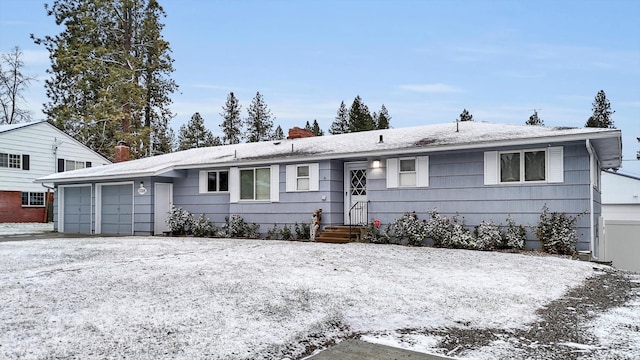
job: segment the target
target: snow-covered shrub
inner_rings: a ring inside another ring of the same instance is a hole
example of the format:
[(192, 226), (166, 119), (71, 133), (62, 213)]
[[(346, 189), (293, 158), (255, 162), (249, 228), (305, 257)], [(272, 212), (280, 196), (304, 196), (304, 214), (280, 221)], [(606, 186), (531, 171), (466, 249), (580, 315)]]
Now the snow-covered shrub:
[(296, 222), (294, 226), (297, 241), (298, 240), (309, 240), (310, 238), (310, 225), (305, 223), (300, 224)]
[(433, 211), (429, 212), (430, 218), (426, 221), (425, 225), (425, 229), (428, 237), (433, 240), (435, 246), (442, 246), (444, 242), (448, 241), (451, 237), (451, 225), (449, 219), (439, 214), (435, 208)]
[(260, 234), (259, 231), (260, 225), (255, 223), (250, 223), (252, 224), (245, 224), (245, 228), (244, 231), (245, 237), (249, 238), (250, 239), (256, 239), (260, 238)]
[(268, 229), (266, 235), (266, 239), (277, 240), (275, 239), (280, 239), (281, 234), (281, 230), (274, 222), (274, 226), (273, 227)]
[(409, 244), (417, 246), (421, 245), (423, 241), (428, 235), (426, 224), (418, 219), (416, 212), (408, 213), (407, 211), (404, 215), (387, 226), (386, 233), (389, 238), (389, 242), (394, 243), (401, 243), (404, 238), (408, 240)]
[(548, 207), (545, 205), (540, 216), (540, 220), (536, 229), (536, 237), (540, 240), (543, 251), (548, 253), (555, 254), (575, 255), (577, 238), (576, 227), (577, 217), (573, 217), (562, 213), (555, 212), (549, 213)]
[(475, 248), (481, 250), (491, 250), (495, 249), (501, 245), (502, 241), (502, 237), (500, 231), (499, 226), (495, 224), (492, 220), (486, 221), (483, 220), (474, 230), (475, 238)]
[(453, 216), (451, 224), (451, 234), (449, 238), (444, 240), (443, 245), (447, 247), (455, 248), (459, 248), (466, 249), (475, 247), (475, 239), (469, 230), (464, 227), (464, 218), (460, 221), (458, 220), (458, 216)]
[(240, 215), (234, 214), (229, 217), (225, 217), (226, 222), (225, 226), (225, 230), (226, 236), (231, 237), (245, 237), (246, 224), (243, 218)]
[(291, 229), (288, 225), (285, 224), (282, 229), (280, 234), (280, 238), (283, 240), (291, 240), (293, 239), (293, 235)]
[(179, 207), (172, 206), (171, 210), (168, 213), (166, 220), (166, 223), (173, 235), (185, 235), (189, 233), (193, 224), (194, 220), (193, 215), (187, 211)]
[(506, 220), (507, 226), (503, 235), (503, 246), (507, 248), (517, 249), (519, 250), (524, 248), (524, 244), (526, 239), (526, 228), (522, 225), (516, 225), (515, 220), (508, 216)]
[(389, 237), (383, 232), (381, 232), (379, 228), (375, 226), (376, 225), (372, 222), (367, 225), (367, 229), (364, 235), (363, 240), (366, 242), (381, 244), (390, 244)]
[(214, 227), (209, 218), (205, 217), (202, 213), (198, 218), (194, 220), (191, 226), (191, 231), (194, 236), (198, 237), (202, 237), (213, 236), (214, 232)]

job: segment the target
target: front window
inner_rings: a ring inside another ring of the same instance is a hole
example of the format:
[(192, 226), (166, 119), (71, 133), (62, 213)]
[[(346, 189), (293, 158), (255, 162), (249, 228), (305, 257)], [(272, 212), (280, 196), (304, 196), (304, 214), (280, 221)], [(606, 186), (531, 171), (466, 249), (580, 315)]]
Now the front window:
[(244, 169), (240, 170), (240, 200), (270, 200), (270, 168), (257, 168), (255, 169)]
[(14, 154), (0, 153), (0, 167), (11, 168), (20, 169), (21, 167), (21, 157), (20, 155)]
[(207, 175), (207, 192), (228, 192), (228, 171), (210, 171)]
[(22, 192), (22, 206), (26, 206), (43, 207), (45, 204), (45, 193), (41, 192)]
[(302, 166), (297, 166), (296, 173), (296, 181), (297, 189), (298, 191), (302, 191), (309, 190), (310, 178), (309, 166), (307, 165), (300, 165)]
[(515, 182), (533, 182), (546, 180), (546, 150), (535, 150), (533, 151), (525, 151), (502, 153), (500, 155), (500, 181), (504, 183)]
[(415, 159), (400, 159), (399, 184), (402, 187), (412, 187), (416, 186), (416, 166)]

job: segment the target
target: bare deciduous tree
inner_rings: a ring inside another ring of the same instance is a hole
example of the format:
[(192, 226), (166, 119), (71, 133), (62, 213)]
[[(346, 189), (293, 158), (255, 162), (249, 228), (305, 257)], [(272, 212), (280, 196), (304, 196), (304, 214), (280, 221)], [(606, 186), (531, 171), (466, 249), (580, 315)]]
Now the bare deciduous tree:
[(25, 75), (22, 71), (24, 64), (22, 60), (22, 51), (16, 46), (8, 53), (0, 54), (0, 124), (13, 124), (28, 121), (32, 118), (30, 112), (20, 106), (20, 102), (24, 101), (23, 93), (30, 84), (36, 78)]

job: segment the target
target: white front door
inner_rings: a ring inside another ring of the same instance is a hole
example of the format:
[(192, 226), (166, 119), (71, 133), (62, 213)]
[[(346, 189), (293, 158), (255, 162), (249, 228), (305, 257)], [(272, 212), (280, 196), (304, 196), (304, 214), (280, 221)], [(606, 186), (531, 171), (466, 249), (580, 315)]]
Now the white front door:
[(173, 203), (173, 184), (169, 183), (155, 183), (154, 188), (154, 234), (158, 235), (170, 230), (166, 222), (168, 212), (170, 211)]
[(351, 163), (345, 163), (345, 172), (344, 180), (345, 194), (344, 205), (345, 203), (344, 220), (345, 224), (350, 224), (355, 225), (368, 223), (367, 190), (367, 162), (355, 162)]

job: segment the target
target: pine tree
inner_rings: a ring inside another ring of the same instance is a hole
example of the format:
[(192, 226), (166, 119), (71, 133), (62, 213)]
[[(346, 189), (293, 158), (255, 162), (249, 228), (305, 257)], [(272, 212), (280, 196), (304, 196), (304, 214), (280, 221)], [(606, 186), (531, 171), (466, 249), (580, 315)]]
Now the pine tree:
[(333, 135), (347, 133), (349, 132), (349, 117), (348, 111), (344, 102), (342, 101), (338, 110), (337, 115), (328, 132)]
[(256, 142), (269, 140), (273, 138), (273, 118), (271, 112), (267, 106), (261, 94), (257, 92), (248, 109), (248, 116), (246, 120), (247, 134), (247, 142)]
[(534, 112), (529, 118), (526, 122), (525, 124), (528, 125), (544, 126), (544, 122), (543, 120), (539, 118), (537, 111), (537, 110), (534, 109)]
[(282, 140), (285, 138), (284, 133), (280, 125), (279, 124), (276, 128), (276, 129), (274, 132), (273, 139), (276, 140)]
[(349, 118), (349, 128), (350, 132), (356, 132), (373, 130), (375, 126), (373, 119), (369, 111), (367, 106), (363, 102), (358, 94), (354, 100), (348, 114)]
[(313, 131), (313, 130), (309, 121), (306, 121), (306, 123), (304, 129), (309, 131)]
[(473, 115), (469, 113), (469, 111), (465, 108), (461, 114), (460, 115), (458, 121), (473, 121)]
[(180, 128), (178, 138), (178, 150), (187, 150), (193, 148), (207, 147), (220, 145), (220, 138), (214, 138), (212, 134), (204, 125), (204, 120), (197, 111), (191, 118), (187, 124), (183, 124)]
[(377, 118), (375, 123), (377, 129), (389, 129), (390, 125), (391, 116), (388, 114), (388, 110), (386, 108), (383, 104), (379, 113), (377, 114)]
[(30, 121), (31, 115), (29, 111), (21, 108), (21, 101), (24, 101), (23, 93), (35, 78), (26, 75), (21, 72), (24, 66), (22, 59), (23, 52), (16, 46), (8, 53), (0, 55), (0, 124), (11, 124)]
[(55, 0), (52, 6), (46, 6), (47, 14), (54, 17), (56, 23), (62, 27), (62, 31), (57, 35), (38, 38), (32, 35), (34, 41), (45, 46), (52, 60), (49, 79), (45, 83), (49, 102), (44, 105), (44, 111), (52, 123), (84, 144), (106, 156), (111, 156), (118, 141), (123, 140), (129, 143), (134, 159), (153, 153), (168, 127), (168, 121), (174, 116), (169, 108), (171, 101), (170, 95), (178, 88), (169, 75), (174, 71), (169, 43), (160, 35), (164, 26), (159, 20), (167, 15), (156, 0)]
[(312, 129), (311, 129), (315, 136), (322, 136), (324, 135), (324, 131), (320, 128), (318, 123), (316, 119), (315, 118), (313, 124)]
[(223, 132), (223, 144), (239, 144), (243, 136), (242, 127), (241, 110), (241, 106), (238, 100), (235, 96), (233, 92), (230, 92), (227, 98), (225, 105), (222, 108), (223, 112), (219, 114), (223, 117), (223, 121), (220, 125)]
[(597, 94), (592, 104), (592, 108), (593, 114), (586, 122), (585, 127), (610, 128), (615, 128), (614, 123), (610, 116), (616, 112), (613, 110), (611, 110), (611, 106), (609, 100), (607, 99), (604, 91), (600, 90)]

